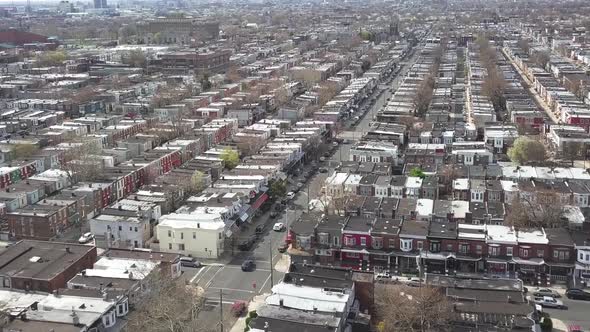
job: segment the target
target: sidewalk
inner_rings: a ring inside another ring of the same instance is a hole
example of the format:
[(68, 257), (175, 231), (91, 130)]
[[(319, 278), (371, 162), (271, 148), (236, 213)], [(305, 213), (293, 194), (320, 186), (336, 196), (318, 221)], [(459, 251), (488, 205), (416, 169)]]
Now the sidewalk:
[(254, 297), (252, 301), (248, 304), (248, 308), (247, 312), (245, 316), (239, 318), (229, 331), (230, 332), (243, 332), (246, 326), (246, 322), (245, 322), (249, 312), (255, 310), (265, 303), (266, 297), (270, 295), (271, 294), (265, 293), (264, 294), (258, 295)]
[(551, 318), (553, 326), (553, 331), (566, 332), (568, 331), (568, 327), (567, 326), (564, 322), (560, 320), (555, 318)]

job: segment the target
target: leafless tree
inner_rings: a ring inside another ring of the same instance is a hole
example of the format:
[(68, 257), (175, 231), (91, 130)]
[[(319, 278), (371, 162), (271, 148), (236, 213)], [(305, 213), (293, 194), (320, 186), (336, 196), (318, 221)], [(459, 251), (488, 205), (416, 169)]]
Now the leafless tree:
[(563, 216), (565, 212), (564, 206), (560, 202), (560, 197), (555, 191), (542, 188), (532, 188), (522, 193), (513, 200), (505, 219), (507, 224), (516, 228), (523, 228), (538, 227), (553, 228), (563, 226)]
[(433, 75), (429, 74), (424, 79), (420, 84), (417, 89), (413, 99), (414, 113), (415, 116), (419, 116), (425, 114), (427, 111), (431, 101), (435, 82)]
[(561, 156), (565, 159), (569, 160), (571, 163), (572, 168), (576, 159), (577, 160), (584, 159), (586, 155), (587, 147), (584, 143), (578, 142), (565, 142), (563, 147), (563, 151), (561, 152)]
[(376, 297), (375, 301), (377, 311), (378, 329), (389, 332), (442, 331), (447, 331), (453, 314), (453, 309), (451, 304), (441, 290), (436, 288), (425, 286), (417, 288), (395, 285), (379, 285), (383, 288), (376, 292)]
[(60, 163), (60, 169), (66, 172), (70, 184), (74, 184), (80, 182), (91, 182), (100, 178), (104, 167), (99, 155), (102, 153), (102, 147), (95, 141), (79, 139), (73, 139), (69, 142), (70, 147), (61, 154)]
[(201, 314), (204, 306), (203, 290), (195, 285), (189, 284), (184, 280), (180, 278), (176, 279), (171, 279), (165, 276), (156, 276), (150, 278), (145, 287), (147, 292), (139, 303), (139, 305), (134, 311), (130, 312), (125, 330), (127, 332), (134, 332), (138, 331), (147, 332), (210, 332), (217, 329), (218, 320), (209, 318), (205, 319)]

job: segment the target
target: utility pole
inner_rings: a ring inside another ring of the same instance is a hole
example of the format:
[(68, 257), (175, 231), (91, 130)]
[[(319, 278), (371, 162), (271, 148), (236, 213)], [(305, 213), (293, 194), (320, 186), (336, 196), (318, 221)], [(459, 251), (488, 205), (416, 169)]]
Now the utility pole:
[(222, 293), (222, 289), (219, 290), (220, 300), (220, 306), (219, 304), (220, 310), (220, 331), (223, 332), (224, 332), (223, 319), (223, 303), (222, 299), (223, 297)]
[(272, 245), (272, 237), (269, 237), (269, 250), (270, 268), (270, 276), (271, 290), (274, 284), (273, 277), (273, 264)]

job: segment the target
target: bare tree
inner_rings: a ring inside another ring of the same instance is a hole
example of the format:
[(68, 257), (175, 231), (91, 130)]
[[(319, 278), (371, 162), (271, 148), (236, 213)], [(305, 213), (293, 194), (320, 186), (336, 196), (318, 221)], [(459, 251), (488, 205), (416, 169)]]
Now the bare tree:
[(426, 113), (430, 104), (434, 87), (435, 81), (433, 75), (429, 74), (424, 79), (418, 87), (415, 94), (413, 99), (414, 113), (415, 116), (420, 116)]
[(584, 159), (586, 155), (587, 148), (585, 144), (580, 142), (565, 142), (561, 154), (562, 157), (570, 161), (573, 168), (575, 160)]
[(199, 287), (188, 283), (182, 279), (170, 279), (165, 276), (156, 275), (152, 277), (148, 276), (148, 280), (145, 287), (147, 292), (140, 302), (138, 308), (129, 314), (125, 332), (132, 332), (139, 331), (146, 332), (207, 332), (214, 331), (219, 321), (210, 317), (200, 317), (204, 306), (203, 290)]
[(380, 321), (378, 330), (390, 332), (439, 331), (446, 331), (452, 318), (453, 312), (452, 306), (440, 289), (425, 286), (417, 288), (393, 285), (382, 285), (383, 289), (376, 291), (376, 299), (377, 319)]
[(544, 188), (533, 188), (522, 192), (513, 200), (505, 219), (507, 224), (516, 228), (523, 228), (538, 227), (553, 228), (563, 226), (563, 217), (565, 212), (564, 205), (560, 203), (560, 197), (555, 191)]
[(100, 178), (104, 167), (99, 155), (101, 154), (102, 148), (96, 141), (86, 140), (88, 141), (74, 139), (69, 143), (70, 147), (61, 155), (60, 164), (60, 169), (66, 172), (70, 184), (74, 184), (80, 182), (91, 182)]

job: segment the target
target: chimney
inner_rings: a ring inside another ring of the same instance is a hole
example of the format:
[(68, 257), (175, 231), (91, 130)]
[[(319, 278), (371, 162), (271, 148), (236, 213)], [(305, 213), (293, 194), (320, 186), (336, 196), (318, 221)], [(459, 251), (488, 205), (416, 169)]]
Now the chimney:
[(69, 315), (71, 316), (73, 325), (77, 326), (78, 325), (80, 324), (80, 320), (74, 309), (72, 307), (72, 313)]

